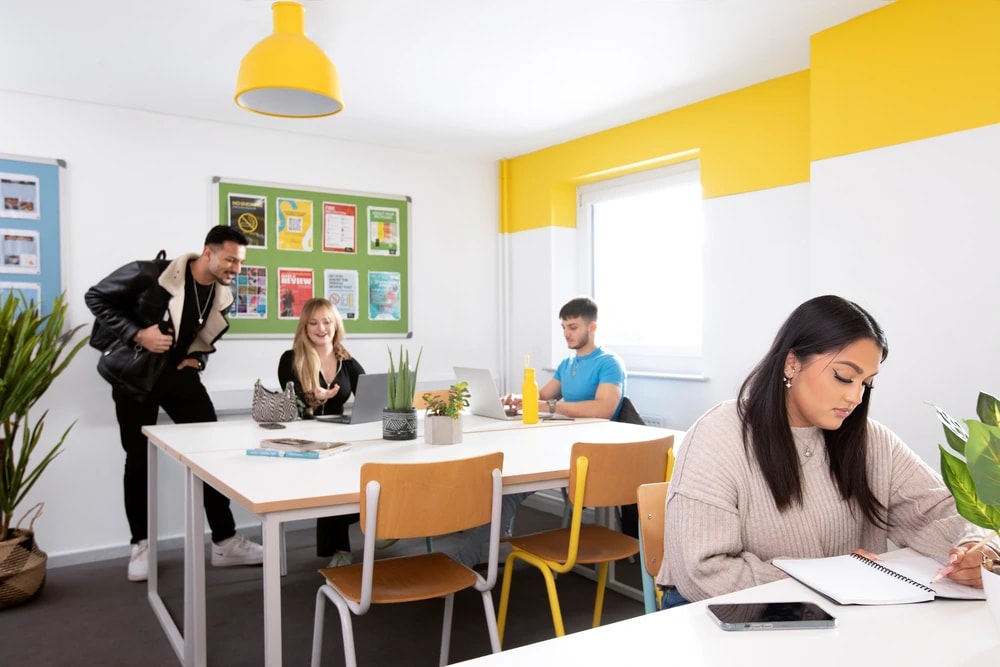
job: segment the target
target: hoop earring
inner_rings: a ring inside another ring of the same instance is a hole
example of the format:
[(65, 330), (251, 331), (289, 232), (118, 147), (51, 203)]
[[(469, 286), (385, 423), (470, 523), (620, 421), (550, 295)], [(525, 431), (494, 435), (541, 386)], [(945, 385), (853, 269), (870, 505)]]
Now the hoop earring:
[(786, 376), (783, 376), (784, 385), (786, 389), (790, 389), (792, 388), (792, 384), (791, 379)]

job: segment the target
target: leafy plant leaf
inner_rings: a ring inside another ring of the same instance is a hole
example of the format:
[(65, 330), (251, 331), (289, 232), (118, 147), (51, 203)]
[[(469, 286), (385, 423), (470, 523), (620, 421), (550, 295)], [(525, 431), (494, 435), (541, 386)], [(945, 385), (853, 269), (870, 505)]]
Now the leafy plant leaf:
[(992, 426), (1000, 426), (1000, 401), (991, 395), (984, 392), (980, 392), (977, 402), (977, 414), (982, 423)]
[(946, 412), (937, 406), (933, 406), (939, 419), (943, 425), (947, 443), (952, 449), (960, 454), (964, 455), (968, 433), (966, 429), (961, 423), (954, 419)]
[(966, 445), (966, 465), (975, 484), (975, 489), (979, 499), (984, 504), (994, 506), (1000, 505), (1000, 427), (990, 425), (973, 420), (968, 420), (969, 432), (969, 439)]
[(1000, 511), (996, 508), (981, 502), (976, 494), (976, 486), (965, 462), (947, 451), (944, 447), (939, 445), (941, 456), (941, 462), (940, 466), (945, 483), (955, 500), (958, 513), (972, 523), (978, 526), (992, 530), (1000, 529)]

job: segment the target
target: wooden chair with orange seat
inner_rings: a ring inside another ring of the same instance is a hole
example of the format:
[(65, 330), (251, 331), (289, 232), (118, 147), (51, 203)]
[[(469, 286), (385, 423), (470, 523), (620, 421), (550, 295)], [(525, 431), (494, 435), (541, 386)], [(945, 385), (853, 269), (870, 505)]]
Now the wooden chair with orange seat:
[(628, 443), (575, 443), (571, 449), (569, 491), (574, 504), (570, 527), (505, 538), (512, 550), (505, 563), (498, 618), (499, 636), (503, 639), (515, 560), (522, 560), (539, 569), (544, 577), (556, 636), (563, 636), (565, 632), (553, 574), (567, 573), (578, 564), (598, 564), (598, 575), (596, 596), (592, 626), (599, 627), (610, 562), (634, 556), (640, 550), (637, 539), (599, 525), (581, 525), (584, 507), (609, 507), (636, 503), (636, 488), (642, 484), (665, 481), (668, 472), (673, 435), (653, 440)]
[[(361, 523), (365, 537), (363, 563), (319, 570), (326, 580), (317, 592), (311, 665), (318, 667), (321, 659), (325, 598), (333, 602), (339, 612), (346, 665), (353, 667), (356, 663), (351, 614), (364, 615), (372, 605), (408, 602), (442, 597), (445, 601), (440, 660), (441, 665), (447, 665), (455, 592), (473, 587), (481, 593), (493, 653), (501, 651), (491, 592), (497, 577), (499, 546), (503, 453), (497, 452), (467, 459), (407, 464), (367, 463), (361, 467)], [(449, 533), (486, 524), (491, 523), (488, 566), (485, 577), (439, 551), (379, 560), (374, 559), (375, 538), (408, 538)]]
[(639, 540), (642, 565), (641, 573), (645, 612), (650, 613), (658, 610), (660, 602), (655, 580), (662, 563), (664, 543), (665, 500), (669, 487), (669, 482), (662, 482), (639, 485), (637, 491), (639, 518)]
[[(449, 393), (449, 389), (423, 390), (417, 390), (414, 395), (413, 406), (418, 411), (427, 409), (428, 403), (424, 398), (424, 394), (429, 394), (433, 397), (442, 400), (447, 400)], [(433, 551), (433, 537), (427, 536), (426, 541), (427, 551)]]
[(445, 388), (446, 389), (428, 390), (417, 390), (413, 400), (413, 407), (417, 410), (423, 410), (427, 408), (427, 401), (423, 399), (424, 394), (429, 394), (433, 397), (443, 400), (447, 400), (449, 393), (449, 389)]

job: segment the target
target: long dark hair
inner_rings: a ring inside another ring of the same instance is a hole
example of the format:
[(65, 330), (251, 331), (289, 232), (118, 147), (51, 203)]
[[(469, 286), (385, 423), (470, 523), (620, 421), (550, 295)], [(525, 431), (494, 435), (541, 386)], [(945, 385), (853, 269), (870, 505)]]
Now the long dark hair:
[[(744, 381), (739, 392), (738, 411), (741, 420), (744, 444), (757, 460), (779, 511), (803, 502), (800, 466), (787, 414), (784, 370), (789, 350), (802, 364), (815, 356), (839, 350), (859, 340), (870, 339), (882, 348), (882, 361), (887, 357), (888, 347), (884, 332), (872, 316), (857, 304), (837, 296), (827, 295), (808, 300), (795, 309), (780, 328), (768, 352)], [(860, 402), (837, 430), (823, 430), (831, 473), (844, 500), (855, 503), (868, 520), (877, 525), (887, 527), (886, 510), (872, 492), (867, 476), (867, 425), (871, 390), (865, 390)]]

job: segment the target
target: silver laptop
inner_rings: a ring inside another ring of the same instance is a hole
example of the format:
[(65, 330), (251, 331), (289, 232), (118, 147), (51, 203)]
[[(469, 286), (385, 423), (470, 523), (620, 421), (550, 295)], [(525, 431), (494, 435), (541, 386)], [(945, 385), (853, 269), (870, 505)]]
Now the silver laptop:
[(382, 409), (386, 406), (388, 374), (382, 373), (378, 374), (363, 374), (359, 376), (354, 394), (353, 408), (349, 412), (342, 415), (321, 415), (316, 417), (317, 421), (346, 424), (355, 424), (382, 420)]
[[(509, 414), (505, 411), (497, 386), (489, 369), (462, 367), (457, 366), (453, 368), (457, 381), (467, 381), (470, 395), (469, 402), (469, 410), (472, 414), (495, 419), (517, 421), (523, 420), (521, 414)], [(560, 419), (571, 420), (572, 418), (561, 415), (552, 415), (542, 412), (539, 416), (540, 420)]]

